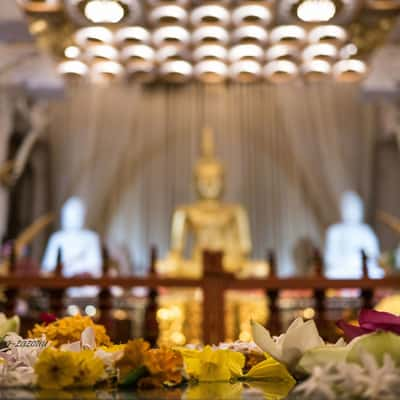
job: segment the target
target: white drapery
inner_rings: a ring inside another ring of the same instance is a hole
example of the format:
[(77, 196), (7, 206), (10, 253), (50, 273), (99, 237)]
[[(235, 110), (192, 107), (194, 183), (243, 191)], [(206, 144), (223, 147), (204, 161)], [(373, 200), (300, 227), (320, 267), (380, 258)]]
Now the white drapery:
[(368, 203), (370, 196), (369, 186), (375, 130), (375, 109), (360, 102), (358, 85), (317, 84), (308, 86), (297, 82), (289, 85), (271, 86), (267, 84), (206, 86), (199, 84), (183, 86), (80, 87), (71, 89), (66, 99), (51, 106), (51, 125), (49, 131), (53, 165), (53, 203), (56, 210), (69, 195), (81, 195), (89, 205), (88, 224), (114, 243), (127, 248), (137, 270), (147, 266), (149, 245), (156, 244), (163, 256), (168, 248), (172, 212), (177, 205), (193, 201), (192, 169), (197, 158), (201, 129), (207, 125), (215, 130), (217, 151), (227, 170), (225, 200), (243, 204), (249, 212), (255, 257), (263, 257), (267, 248), (276, 249), (280, 275), (302, 272), (293, 265), (293, 252), (299, 240), (309, 239), (318, 245), (322, 244), (324, 228), (338, 218), (338, 197), (344, 189), (357, 190)]
[[(0, 90), (0, 166), (7, 160), (8, 152), (8, 142), (13, 126), (13, 113), (14, 109), (13, 104), (15, 100), (8, 89), (2, 88)], [(7, 189), (0, 185), (0, 238), (3, 238), (7, 227), (8, 203), (8, 198)]]

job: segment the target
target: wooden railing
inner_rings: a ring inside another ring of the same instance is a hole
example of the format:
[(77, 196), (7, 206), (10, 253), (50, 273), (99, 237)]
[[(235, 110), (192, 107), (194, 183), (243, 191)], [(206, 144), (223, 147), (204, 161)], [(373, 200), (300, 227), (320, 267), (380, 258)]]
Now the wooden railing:
[[(363, 254), (364, 276), (361, 280), (330, 280), (323, 277), (323, 262), (317, 251), (314, 257), (315, 275), (311, 277), (278, 278), (276, 274), (276, 264), (274, 255), (270, 251), (268, 258), (271, 269), (269, 278), (263, 279), (237, 279), (232, 275), (222, 271), (222, 253), (216, 252), (205, 252), (203, 260), (204, 272), (202, 279), (167, 278), (158, 276), (153, 272), (156, 258), (153, 250), (151, 273), (145, 277), (128, 276), (114, 277), (107, 276), (108, 272), (108, 262), (104, 263), (103, 274), (102, 278), (81, 277), (63, 278), (62, 273), (61, 254), (59, 257), (55, 275), (50, 277), (19, 275), (14, 266), (11, 266), (9, 276), (0, 276), (0, 286), (4, 287), (7, 300), (5, 308), (6, 313), (10, 315), (14, 313), (19, 290), (29, 288), (39, 288), (48, 292), (50, 300), (50, 311), (60, 316), (63, 311), (65, 290), (71, 287), (88, 286), (96, 286), (101, 289), (98, 296), (98, 305), (102, 321), (108, 328), (112, 328), (113, 322), (111, 315), (113, 304), (110, 289), (113, 285), (124, 288), (145, 287), (149, 288), (149, 299), (145, 313), (145, 338), (154, 343), (158, 335), (158, 329), (156, 317), (158, 288), (163, 287), (197, 287), (203, 289), (203, 342), (208, 343), (217, 343), (225, 339), (224, 322), (224, 294), (226, 290), (240, 290), (263, 289), (269, 298), (269, 309), (270, 313), (269, 328), (274, 333), (278, 333), (281, 329), (278, 313), (278, 300), (281, 290), (312, 290), (315, 301), (316, 321), (319, 326), (323, 326), (326, 322), (325, 318), (326, 306), (325, 298), (327, 289), (334, 289), (357, 288), (361, 289), (362, 302), (364, 307), (371, 307), (374, 291), (380, 288), (400, 289), (400, 279), (396, 277), (389, 277), (377, 280), (368, 279), (366, 258)], [(103, 255), (104, 260), (108, 259), (107, 255)]]

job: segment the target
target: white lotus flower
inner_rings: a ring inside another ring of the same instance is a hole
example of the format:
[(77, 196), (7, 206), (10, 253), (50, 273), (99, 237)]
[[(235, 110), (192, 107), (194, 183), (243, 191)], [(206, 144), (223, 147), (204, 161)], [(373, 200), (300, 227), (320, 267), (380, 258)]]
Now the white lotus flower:
[(112, 369), (116, 361), (121, 358), (123, 354), (123, 350), (111, 351), (106, 351), (100, 348), (96, 348), (95, 332), (92, 327), (86, 327), (82, 332), (80, 341), (78, 341), (62, 345), (60, 348), (61, 350), (66, 351), (78, 352), (84, 350), (93, 350), (96, 357), (102, 360), (107, 369)]
[(276, 337), (271, 337), (270, 332), (258, 323), (251, 321), (252, 333), (255, 343), (265, 352), (281, 363), (285, 364), (290, 371), (294, 371), (302, 355), (308, 350), (325, 345), (324, 341), (320, 336), (314, 321), (310, 320), (305, 322), (299, 317), (290, 325), (286, 333)]
[(91, 327), (86, 327), (82, 332), (80, 341), (72, 342), (73, 343), (64, 344), (60, 346), (60, 350), (67, 351), (78, 352), (82, 350), (95, 350), (96, 346), (95, 335), (94, 329)]

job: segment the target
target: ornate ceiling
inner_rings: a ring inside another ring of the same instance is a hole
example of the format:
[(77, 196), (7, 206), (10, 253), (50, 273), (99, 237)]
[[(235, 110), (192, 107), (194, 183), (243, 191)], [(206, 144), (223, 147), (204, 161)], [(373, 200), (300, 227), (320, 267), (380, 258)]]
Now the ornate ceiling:
[(344, 80), (353, 79), (355, 75), (364, 76), (367, 70), (365, 63), (373, 50), (383, 44), (400, 13), (400, 1), (396, 0), (220, 0), (213, 1), (167, 0), (16, 0), (28, 17), (30, 30), (41, 47), (47, 51), (60, 63), (58, 72), (67, 75), (73, 70), (75, 75), (108, 79), (122, 76), (143, 81), (152, 81), (161, 77), (174, 82), (184, 81), (193, 76), (205, 82), (220, 82), (228, 78), (244, 81), (254, 81), (262, 77), (277, 82), (302, 74), (313, 79), (325, 75), (333, 75)]

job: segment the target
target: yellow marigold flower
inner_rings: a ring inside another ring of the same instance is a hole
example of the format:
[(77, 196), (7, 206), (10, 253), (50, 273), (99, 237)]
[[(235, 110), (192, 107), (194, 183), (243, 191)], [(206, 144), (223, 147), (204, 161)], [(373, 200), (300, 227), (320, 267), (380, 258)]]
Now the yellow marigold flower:
[[(150, 374), (152, 379), (146, 381), (146, 387), (162, 387), (164, 384), (172, 386), (179, 384), (182, 380), (183, 364), (183, 359), (181, 355), (178, 351), (165, 348), (159, 349), (152, 349), (145, 353), (144, 358), (144, 363)], [(140, 388), (144, 386), (143, 378), (139, 383)], [(151, 386), (149, 384), (151, 380)]]
[(213, 349), (209, 346), (207, 346), (202, 350), (179, 349), (184, 359), (185, 367), (189, 376), (203, 382), (222, 381), (228, 381), (232, 378), (241, 376), (243, 368), (245, 364), (245, 356), (239, 352), (229, 350)]
[(113, 353), (119, 351), (124, 351), (126, 346), (126, 344), (112, 344), (114, 345), (106, 346), (100, 346), (100, 349), (103, 350), (107, 352)]
[(144, 356), (146, 352), (150, 349), (150, 344), (142, 339), (135, 339), (127, 342), (125, 346), (123, 355), (121, 359), (117, 361), (115, 366), (119, 369), (120, 373), (120, 377), (122, 380), (126, 377), (128, 373), (144, 364)]
[(76, 366), (76, 374), (74, 384), (75, 386), (86, 387), (92, 386), (102, 379), (105, 373), (105, 368), (104, 364), (102, 360), (95, 356), (94, 352), (90, 350), (84, 350), (84, 351), (73, 353), (74, 355)]
[(34, 328), (28, 334), (30, 338), (41, 338), (43, 334), (51, 342), (53, 346), (58, 347), (64, 344), (79, 341), (81, 337), (81, 334), (85, 328), (92, 327), (95, 333), (96, 345), (99, 346), (111, 346), (111, 341), (109, 337), (106, 333), (104, 325), (95, 324), (91, 318), (86, 316), (76, 315), (77, 316), (65, 317), (55, 321), (47, 325), (43, 324), (36, 324)]
[(76, 371), (76, 363), (72, 353), (68, 352), (63, 352), (50, 346), (42, 351), (37, 360), (34, 367), (37, 377), (37, 382), (40, 387), (47, 389), (60, 389), (69, 386), (73, 384)]

